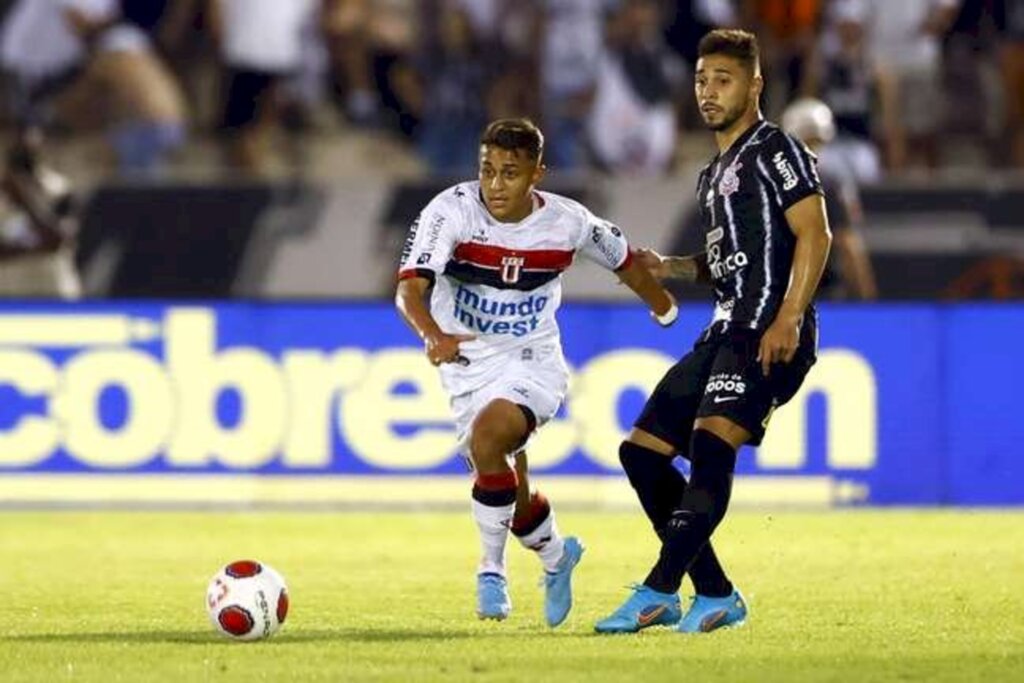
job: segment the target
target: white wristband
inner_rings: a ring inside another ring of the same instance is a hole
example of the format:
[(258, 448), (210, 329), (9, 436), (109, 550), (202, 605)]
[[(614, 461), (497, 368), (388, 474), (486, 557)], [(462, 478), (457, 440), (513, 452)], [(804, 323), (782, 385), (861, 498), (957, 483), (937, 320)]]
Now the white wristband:
[(678, 305), (673, 301), (669, 310), (665, 313), (661, 315), (655, 314), (652, 310), (651, 316), (656, 320), (658, 324), (664, 327), (667, 327), (674, 323), (678, 316), (679, 310)]

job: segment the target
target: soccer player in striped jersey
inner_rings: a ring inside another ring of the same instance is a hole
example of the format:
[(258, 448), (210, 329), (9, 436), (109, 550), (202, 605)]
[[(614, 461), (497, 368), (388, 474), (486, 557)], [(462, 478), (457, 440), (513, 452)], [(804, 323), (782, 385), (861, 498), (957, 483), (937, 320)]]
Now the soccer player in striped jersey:
[[(619, 609), (596, 625), (598, 632), (632, 632), (657, 624), (674, 624), (681, 632), (702, 632), (742, 622), (747, 616), (747, 604), (723, 572), (709, 540), (727, 510), (738, 448), (760, 443), (773, 411), (793, 397), (816, 358), (817, 320), (812, 301), (832, 242), (814, 157), (803, 144), (760, 116), (759, 98), (763, 87), (756, 36), (742, 30), (715, 30), (700, 41), (694, 91), (704, 122), (715, 134), (719, 153), (699, 174), (696, 196), (704, 230), (706, 251), (696, 256), (664, 258), (650, 250), (636, 255), (659, 278), (675, 277), (712, 284), (716, 303), (712, 320), (691, 351), (669, 370), (654, 391), (619, 452), (622, 465), (662, 543), (660, 557), (645, 580)], [(696, 591), (686, 615), (682, 614), (678, 592), (687, 572)], [(678, 454), (691, 460), (691, 477), (688, 483), (671, 462)]]
[(472, 507), (483, 547), (477, 577), (477, 613), (482, 619), (506, 619), (511, 608), (506, 580), (505, 549), (508, 530), (538, 555), (545, 569), (545, 617), (551, 627), (562, 623), (572, 606), (570, 577), (584, 550), (577, 538), (560, 536), (547, 498), (529, 487), (525, 446), (534, 431), (554, 416), (566, 393), (568, 376), (555, 315), (561, 301), (561, 274), (579, 255), (613, 272), (647, 304), (658, 323), (669, 326), (678, 314), (675, 302), (647, 269), (634, 261), (623, 231), (571, 199), (535, 189), (544, 175), (542, 133), (527, 119), (507, 119), (490, 123), (481, 138), (478, 181), (460, 183), (442, 192), (428, 204), (410, 230), (400, 264), (396, 307), (423, 342), (428, 359), (440, 369), (442, 382), (451, 399), (460, 446), (473, 465)]

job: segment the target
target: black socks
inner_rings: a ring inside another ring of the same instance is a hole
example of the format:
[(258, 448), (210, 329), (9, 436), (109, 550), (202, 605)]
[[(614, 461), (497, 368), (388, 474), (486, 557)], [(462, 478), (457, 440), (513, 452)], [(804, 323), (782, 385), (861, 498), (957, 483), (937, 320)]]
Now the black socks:
[[(632, 486), (636, 491), (642, 506), (659, 537), (665, 543), (667, 527), (674, 511), (681, 505), (687, 486), (686, 478), (672, 465), (672, 458), (628, 441), (620, 445), (620, 460)], [(724, 597), (732, 593), (733, 587), (726, 576), (709, 542), (703, 546), (690, 566), (688, 571), (697, 593), (710, 597)]]
[[(709, 431), (699, 429), (694, 431), (691, 443), (692, 465), (691, 480), (682, 495), (681, 501), (670, 514), (662, 534), (663, 544), (659, 559), (644, 583), (652, 589), (666, 593), (678, 592), (684, 574), (693, 570), (692, 566), (705, 548), (710, 549), (709, 539), (726, 512), (730, 496), (737, 454), (733, 447)], [(716, 589), (713, 593), (721, 593), (725, 587), (719, 580)], [(698, 586), (698, 593), (708, 595)]]

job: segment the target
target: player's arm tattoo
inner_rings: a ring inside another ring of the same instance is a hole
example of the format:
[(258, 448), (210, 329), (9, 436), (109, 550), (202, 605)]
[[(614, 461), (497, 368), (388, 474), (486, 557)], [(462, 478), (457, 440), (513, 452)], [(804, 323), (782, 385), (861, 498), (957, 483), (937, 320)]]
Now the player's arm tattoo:
[(696, 255), (666, 257), (663, 264), (665, 279), (678, 279), (695, 283), (710, 284), (712, 280), (710, 270), (708, 266), (706, 253), (694, 254)]

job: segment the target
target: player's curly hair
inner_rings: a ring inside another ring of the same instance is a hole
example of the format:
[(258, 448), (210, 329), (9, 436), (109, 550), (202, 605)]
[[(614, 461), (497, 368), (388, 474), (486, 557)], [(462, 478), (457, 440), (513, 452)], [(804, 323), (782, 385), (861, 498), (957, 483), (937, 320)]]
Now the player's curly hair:
[(481, 145), (493, 146), (512, 151), (523, 150), (531, 160), (537, 161), (543, 156), (544, 136), (538, 127), (528, 118), (510, 118), (496, 120), (490, 123), (484, 131), (480, 140)]
[(760, 50), (757, 38), (752, 32), (736, 29), (716, 29), (704, 35), (698, 45), (698, 57), (705, 57), (711, 55), (724, 55), (740, 61), (743, 65), (753, 76), (760, 72)]

